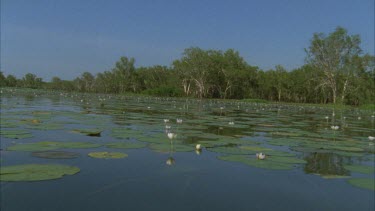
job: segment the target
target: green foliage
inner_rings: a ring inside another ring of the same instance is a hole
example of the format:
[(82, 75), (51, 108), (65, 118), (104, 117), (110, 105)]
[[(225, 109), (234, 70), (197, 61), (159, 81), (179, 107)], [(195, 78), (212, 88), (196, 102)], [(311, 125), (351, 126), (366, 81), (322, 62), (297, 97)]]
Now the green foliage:
[(35, 74), (28, 73), (22, 78), (21, 85), (22, 83), (22, 87), (29, 88), (34, 88), (32, 89), (38, 88), (42, 88), (43, 83), (42, 78), (38, 78)]
[(171, 87), (163, 86), (164, 87), (159, 87), (157, 88), (144, 90), (142, 93), (145, 94), (155, 96), (172, 97), (178, 97), (183, 95), (182, 91), (179, 89), (175, 87)]

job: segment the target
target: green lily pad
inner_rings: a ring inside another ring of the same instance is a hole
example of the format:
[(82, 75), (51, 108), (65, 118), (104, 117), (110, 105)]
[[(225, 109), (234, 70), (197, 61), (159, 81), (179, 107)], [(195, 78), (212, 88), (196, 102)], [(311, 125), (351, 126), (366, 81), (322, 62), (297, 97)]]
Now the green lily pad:
[(291, 157), (277, 156), (268, 156), (266, 159), (270, 161), (284, 163), (301, 164), (307, 163), (306, 161), (295, 157)]
[(42, 121), (38, 119), (21, 119), (21, 121), (20, 119), (21, 123), (30, 124), (38, 124), (42, 123)]
[(0, 181), (36, 181), (56, 179), (63, 177), (65, 175), (73, 175), (79, 172), (80, 170), (79, 168), (72, 166), (63, 165), (57, 164), (28, 164), (24, 165), (4, 166), (0, 167)]
[(143, 131), (129, 129), (127, 128), (113, 128), (112, 131), (111, 136), (119, 139), (123, 139), (138, 138), (144, 136)]
[(323, 174), (315, 173), (313, 174), (321, 177), (325, 179), (341, 179), (350, 178), (350, 176), (348, 175), (344, 175), (328, 174)]
[(213, 152), (229, 154), (240, 155), (244, 155), (255, 154), (255, 152), (254, 151), (250, 151), (245, 149), (242, 149), (236, 146), (218, 146), (220, 147), (207, 148), (208, 151), (212, 151)]
[(92, 143), (88, 142), (55, 142), (59, 147), (60, 148), (72, 148), (70, 149), (76, 148), (80, 149), (89, 148), (96, 148), (102, 146), (101, 144)]
[(120, 152), (92, 152), (88, 154), (91, 157), (95, 158), (112, 159), (118, 159), (127, 157), (128, 155), (124, 153)]
[(258, 160), (255, 156), (241, 155), (229, 155), (227, 156), (219, 156), (218, 159), (227, 161), (238, 162), (254, 167), (259, 168), (275, 170), (286, 170), (293, 169), (294, 165), (292, 163), (288, 163), (274, 162), (273, 161), (266, 158), (267, 159), (262, 160)]
[(147, 144), (139, 142), (135, 143), (129, 142), (120, 142), (118, 143), (110, 143), (105, 145), (106, 147), (111, 148), (129, 149), (132, 149), (143, 148), (147, 146)]
[(25, 127), (29, 129), (40, 130), (58, 130), (63, 128), (63, 126), (59, 124), (45, 123), (41, 123), (43, 124), (38, 124), (28, 125)]
[(59, 146), (54, 143), (56, 142), (38, 142), (36, 143), (20, 144), (12, 145), (5, 149), (8, 151), (46, 151), (59, 149)]
[(375, 183), (373, 178), (354, 178), (347, 180), (348, 183), (356, 187), (372, 190), (375, 190)]
[(370, 166), (358, 165), (345, 165), (344, 168), (350, 171), (366, 174), (370, 174), (374, 172), (375, 169), (374, 166)]
[(238, 148), (251, 151), (262, 152), (272, 151), (272, 149), (262, 147), (256, 146), (251, 146), (247, 145), (245, 146), (241, 146)]
[(17, 139), (30, 138), (34, 136), (29, 132), (25, 130), (0, 130), (0, 135), (6, 137), (6, 138)]
[(187, 152), (195, 150), (195, 147), (186, 145), (177, 144), (173, 144), (173, 146), (172, 146), (169, 144), (150, 144), (149, 147), (151, 149), (154, 151), (159, 152), (165, 153), (172, 152)]
[(93, 143), (85, 142), (58, 142), (46, 141), (44, 142), (39, 142), (24, 144), (17, 144), (9, 147), (5, 150), (12, 151), (46, 151), (59, 149), (64, 148), (94, 148), (99, 147), (102, 145)]
[(1, 119), (0, 122), (0, 128), (14, 128), (18, 127), (18, 124), (14, 122), (9, 122), (11, 121)]
[(74, 133), (78, 133), (88, 136), (95, 136), (99, 137), (101, 134), (102, 130), (98, 129), (75, 129), (71, 131)]
[(72, 152), (60, 151), (40, 151), (38, 152), (32, 152), (32, 154), (31, 155), (35, 157), (51, 159), (70, 159), (79, 157), (79, 153)]

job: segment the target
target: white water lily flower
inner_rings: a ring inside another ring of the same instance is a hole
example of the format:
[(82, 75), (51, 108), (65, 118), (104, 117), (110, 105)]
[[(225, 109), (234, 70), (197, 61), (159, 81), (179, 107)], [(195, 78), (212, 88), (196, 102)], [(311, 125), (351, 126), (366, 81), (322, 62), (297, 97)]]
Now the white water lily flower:
[(178, 118), (176, 120), (177, 123), (181, 124), (183, 120)]
[(339, 128), (339, 126), (331, 126), (331, 129), (334, 130), (338, 130)]
[(329, 119), (329, 117), (327, 116), (325, 116), (325, 119)]
[(371, 136), (370, 136), (367, 138), (371, 141), (375, 140), (375, 137)]
[(165, 128), (167, 129), (171, 129), (171, 126), (170, 125), (166, 125)]
[(261, 153), (256, 153), (256, 158), (261, 160), (265, 159), (266, 155), (264, 153), (260, 152)]
[(164, 119), (164, 123), (168, 123), (169, 121), (169, 119)]
[(227, 123), (230, 125), (234, 125), (234, 122), (230, 121), (232, 122)]
[(167, 165), (171, 165), (175, 164), (175, 159), (171, 157), (169, 157), (166, 162)]
[(201, 144), (197, 144), (196, 146), (196, 150), (200, 150), (201, 148)]
[(167, 135), (169, 139), (173, 139), (177, 137), (177, 134), (169, 132), (168, 134), (167, 132)]

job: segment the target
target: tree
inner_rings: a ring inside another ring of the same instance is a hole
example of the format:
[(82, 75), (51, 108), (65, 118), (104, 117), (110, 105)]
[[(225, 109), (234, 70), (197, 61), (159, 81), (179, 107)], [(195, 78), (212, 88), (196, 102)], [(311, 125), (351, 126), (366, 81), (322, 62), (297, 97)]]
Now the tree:
[(6, 86), (6, 78), (3, 73), (4, 72), (0, 71), (0, 87), (2, 87)]
[[(347, 30), (341, 27), (337, 27), (336, 30), (327, 36), (322, 33), (315, 33), (312, 40), (309, 48), (304, 50), (307, 52), (307, 62), (313, 66), (318, 71), (322, 71), (322, 76), (320, 86), (327, 87), (330, 89), (332, 96), (332, 102), (336, 103), (338, 94), (342, 94), (342, 100), (350, 87), (350, 79), (353, 75), (353, 71), (357, 71), (353, 65), (353, 60), (361, 54), (360, 43), (361, 41), (359, 35), (348, 35)], [(342, 85), (339, 83), (340, 77), (343, 81)]]
[(119, 61), (117, 62), (116, 63), (115, 67), (112, 71), (116, 77), (114, 83), (116, 83), (117, 91), (117, 92), (122, 93), (124, 93), (131, 90), (135, 92), (136, 91), (136, 87), (134, 75), (135, 67), (134, 68), (135, 59), (133, 58), (128, 59), (127, 57), (121, 57)]
[(8, 75), (6, 79), (7, 85), (9, 87), (16, 87), (17, 85), (17, 79), (16, 77), (12, 75)]
[(62, 90), (62, 80), (58, 77), (53, 77), (51, 81), (50, 87), (53, 89), (58, 90)]
[(178, 60), (173, 63), (174, 67), (181, 79), (185, 94), (189, 95), (191, 90), (191, 85), (194, 84), (195, 88), (196, 95), (200, 98), (205, 97), (207, 93), (208, 89), (209, 71), (210, 71), (209, 66), (209, 55), (214, 52), (205, 51), (196, 47), (192, 47), (194, 48), (189, 48), (184, 50), (183, 57), (179, 60)]
[(31, 73), (27, 73), (22, 79), (22, 83), (23, 87), (30, 88), (41, 88), (43, 83), (42, 78), (37, 77), (36, 75)]

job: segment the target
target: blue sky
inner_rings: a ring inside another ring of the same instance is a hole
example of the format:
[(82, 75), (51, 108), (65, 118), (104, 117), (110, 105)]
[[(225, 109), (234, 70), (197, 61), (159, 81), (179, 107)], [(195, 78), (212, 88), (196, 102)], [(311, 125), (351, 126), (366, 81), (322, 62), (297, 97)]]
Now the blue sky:
[(374, 54), (374, 0), (235, 0), (230, 1), (212, 0), (161, 0), (157, 1), (135, 0), (130, 1), (112, 0), (1, 0), (1, 70), (6, 74), (12, 74), (19, 78), (29, 72), (33, 73), (48, 81), (55, 75), (63, 79), (72, 79), (87, 71), (94, 74), (111, 69), (121, 56), (134, 57), (136, 61), (136, 66), (171, 65), (172, 61), (180, 58), (184, 49), (192, 46), (207, 49), (225, 50), (231, 48), (238, 50), (249, 64), (267, 70), (279, 64), (290, 70), (303, 65), (305, 56), (304, 48), (309, 47), (309, 42), (315, 32), (331, 33), (338, 25), (346, 28), (350, 34), (360, 34), (362, 41), (362, 48), (365, 53)]

